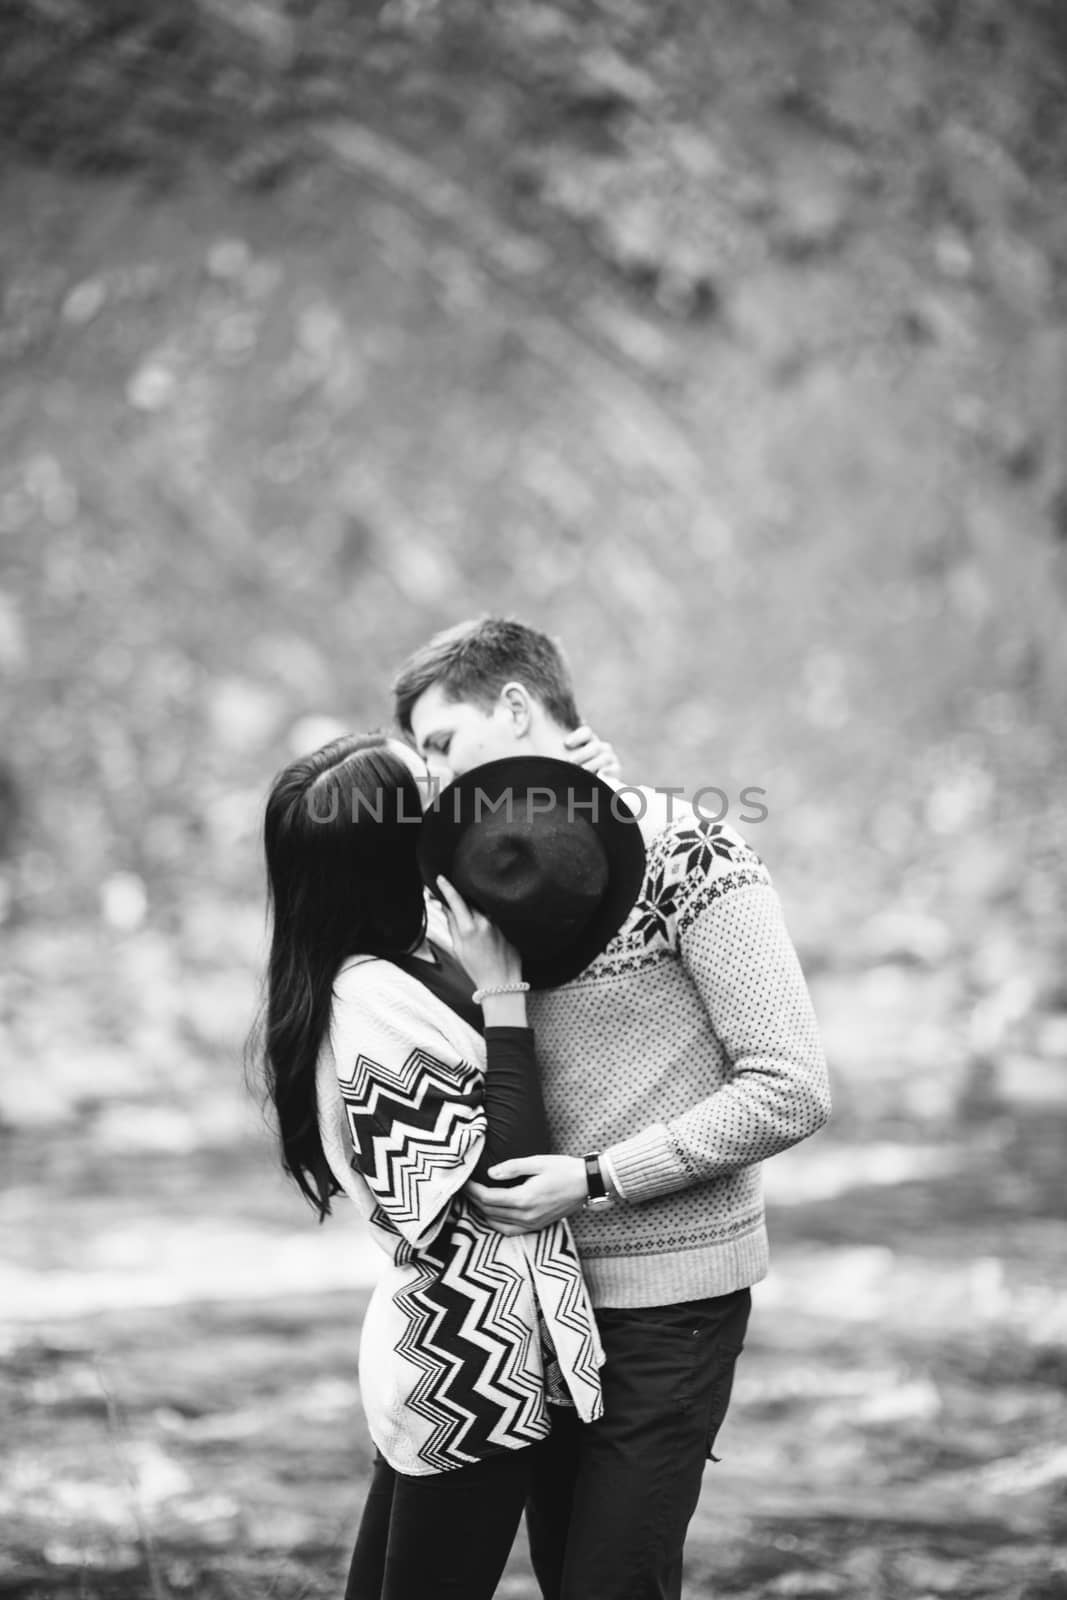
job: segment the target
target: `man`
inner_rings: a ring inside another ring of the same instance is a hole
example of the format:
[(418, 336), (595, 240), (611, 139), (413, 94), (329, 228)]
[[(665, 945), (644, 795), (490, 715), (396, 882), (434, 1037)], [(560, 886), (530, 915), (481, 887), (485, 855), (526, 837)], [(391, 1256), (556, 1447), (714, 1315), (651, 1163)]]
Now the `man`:
[[(524, 1232), (569, 1214), (606, 1349), (603, 1419), (584, 1427), (562, 1410), (528, 1514), (532, 1557), (545, 1600), (679, 1600), (685, 1535), (728, 1400), (750, 1310), (750, 1287), (767, 1272), (767, 1244), (758, 1163), (815, 1132), (830, 1114), (826, 1067), (807, 990), (768, 873), (757, 855), (726, 825), (706, 821), (665, 794), (636, 789), (648, 859), (642, 890), (622, 931), (576, 980), (529, 997), (554, 1153), (501, 1164), (491, 1175), (525, 1180), (513, 1187), (470, 1186), (485, 1215), (504, 1232)], [(413, 655), (394, 684), (398, 720), (442, 783), (492, 759), (525, 754), (567, 758), (566, 738), (580, 721), (566, 665), (550, 638), (513, 620), (489, 619), (449, 629)]]

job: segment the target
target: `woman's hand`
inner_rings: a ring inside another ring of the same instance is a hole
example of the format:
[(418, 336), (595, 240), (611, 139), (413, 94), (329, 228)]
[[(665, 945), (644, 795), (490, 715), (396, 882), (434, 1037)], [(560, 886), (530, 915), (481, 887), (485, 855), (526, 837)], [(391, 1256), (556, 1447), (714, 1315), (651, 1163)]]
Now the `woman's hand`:
[(454, 953), (469, 975), (476, 989), (518, 982), (522, 977), (521, 957), (500, 931), (485, 916), (468, 905), (450, 882), (443, 877), (438, 877), (437, 886), (443, 899)]
[(564, 743), (569, 753), (569, 759), (589, 771), (603, 778), (617, 780), (621, 778), (621, 765), (614, 748), (610, 743), (601, 739), (585, 724), (566, 736)]
[(488, 1175), (495, 1180), (520, 1177), (526, 1180), (514, 1187), (496, 1188), (469, 1181), (465, 1190), (494, 1230), (506, 1235), (514, 1235), (538, 1230), (578, 1209), (588, 1197), (588, 1183), (584, 1161), (577, 1157), (545, 1154), (504, 1161), (491, 1168)]

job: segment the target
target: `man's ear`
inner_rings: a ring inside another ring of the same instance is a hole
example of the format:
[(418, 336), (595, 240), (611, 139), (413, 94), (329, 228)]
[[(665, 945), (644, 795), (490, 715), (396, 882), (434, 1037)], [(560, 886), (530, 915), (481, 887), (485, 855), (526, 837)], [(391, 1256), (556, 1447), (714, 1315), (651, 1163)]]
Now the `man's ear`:
[(515, 736), (522, 737), (530, 733), (533, 717), (533, 703), (528, 690), (520, 682), (508, 682), (501, 691), (499, 701), (504, 708)]

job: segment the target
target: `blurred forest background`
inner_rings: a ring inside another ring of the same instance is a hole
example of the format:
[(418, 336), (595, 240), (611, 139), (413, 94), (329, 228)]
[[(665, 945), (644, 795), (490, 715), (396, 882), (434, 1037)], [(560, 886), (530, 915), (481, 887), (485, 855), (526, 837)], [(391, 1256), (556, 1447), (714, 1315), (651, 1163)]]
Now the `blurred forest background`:
[[(688, 1595), (1051, 1600), (1066, 1593), (1063, 1157), (1067, 1110), (1067, 741), (1067, 7), (1059, 0), (53, 0), (9, 0), (0, 10), (0, 939), (1, 943), (0, 1596), (290, 1599), (338, 1595), (369, 1454), (354, 1377), (369, 1250), (348, 1216), (317, 1229), (281, 1175), (239, 1062), (265, 944), (257, 824), (270, 773), (335, 730), (385, 721), (392, 672), (408, 650), (441, 625), (489, 610), (517, 614), (563, 637), (588, 719), (618, 746), (628, 779), (725, 791), (740, 827), (742, 788), (764, 788), (768, 819), (744, 830), (774, 871), (824, 1024), (837, 1097), (833, 1127), (766, 1170), (775, 1254), (691, 1540)], [(536, 1593), (520, 1547), (500, 1593), (521, 1600)]]

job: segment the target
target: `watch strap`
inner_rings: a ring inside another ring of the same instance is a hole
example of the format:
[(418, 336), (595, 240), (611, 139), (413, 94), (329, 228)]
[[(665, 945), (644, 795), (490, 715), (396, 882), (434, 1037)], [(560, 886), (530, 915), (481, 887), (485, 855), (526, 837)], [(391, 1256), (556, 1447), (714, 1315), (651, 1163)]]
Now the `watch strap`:
[(588, 1196), (591, 1201), (604, 1200), (609, 1198), (603, 1174), (601, 1170), (598, 1152), (592, 1152), (584, 1156)]

